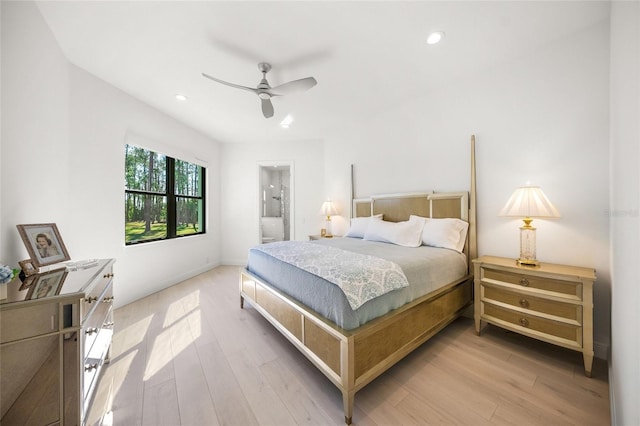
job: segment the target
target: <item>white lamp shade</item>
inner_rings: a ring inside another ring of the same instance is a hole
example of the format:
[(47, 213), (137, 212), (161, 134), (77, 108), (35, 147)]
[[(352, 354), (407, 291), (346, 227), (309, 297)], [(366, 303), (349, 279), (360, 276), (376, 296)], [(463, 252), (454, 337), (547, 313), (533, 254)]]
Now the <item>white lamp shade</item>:
[(513, 193), (505, 206), (498, 215), (503, 216), (525, 218), (557, 218), (562, 217), (543, 192), (540, 187), (534, 186), (527, 186), (519, 188)]
[(325, 216), (331, 216), (336, 215), (339, 213), (333, 203), (329, 200), (323, 203), (321, 208), (320, 213), (321, 214)]

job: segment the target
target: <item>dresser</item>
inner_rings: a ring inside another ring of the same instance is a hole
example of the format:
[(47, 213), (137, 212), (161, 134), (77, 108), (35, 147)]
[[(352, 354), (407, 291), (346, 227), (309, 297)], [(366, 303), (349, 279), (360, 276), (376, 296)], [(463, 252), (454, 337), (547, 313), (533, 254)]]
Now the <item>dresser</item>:
[(484, 256), (474, 260), (474, 315), (476, 332), (479, 336), (483, 321), (536, 339), (581, 352), (583, 354), (585, 374), (590, 378), (593, 362), (593, 285), (596, 278), (594, 269), (547, 263), (534, 267), (517, 266), (515, 259), (488, 256)]
[(14, 280), (7, 285), (7, 297), (0, 300), (0, 389), (0, 423), (10, 425), (32, 424), (39, 425), (84, 425), (102, 367), (108, 360), (113, 330), (113, 259), (103, 259), (96, 262), (70, 270), (63, 268)]

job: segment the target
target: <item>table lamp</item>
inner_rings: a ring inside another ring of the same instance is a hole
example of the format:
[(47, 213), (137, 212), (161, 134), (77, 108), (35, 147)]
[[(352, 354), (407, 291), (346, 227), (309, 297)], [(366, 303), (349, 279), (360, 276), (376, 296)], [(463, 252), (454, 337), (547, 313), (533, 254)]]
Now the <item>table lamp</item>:
[(538, 266), (539, 262), (536, 259), (536, 228), (531, 225), (533, 218), (559, 218), (560, 214), (557, 209), (553, 206), (540, 187), (534, 186), (525, 186), (516, 189), (499, 215), (501, 216), (522, 218), (524, 222), (524, 226), (520, 227), (520, 257), (517, 261), (518, 265), (531, 266)]
[(337, 215), (338, 213), (337, 209), (331, 201), (332, 200), (326, 200), (322, 205), (320, 213), (326, 217), (326, 230), (324, 236), (326, 238), (332, 238), (331, 227), (331, 215)]

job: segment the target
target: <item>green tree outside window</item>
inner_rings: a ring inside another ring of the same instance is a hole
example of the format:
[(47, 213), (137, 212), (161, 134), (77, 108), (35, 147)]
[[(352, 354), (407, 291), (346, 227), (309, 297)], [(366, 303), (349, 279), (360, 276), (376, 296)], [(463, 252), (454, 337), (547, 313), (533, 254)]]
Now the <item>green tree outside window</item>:
[(125, 147), (125, 239), (126, 245), (205, 233), (204, 219), (205, 207), (205, 169), (201, 166), (128, 144)]

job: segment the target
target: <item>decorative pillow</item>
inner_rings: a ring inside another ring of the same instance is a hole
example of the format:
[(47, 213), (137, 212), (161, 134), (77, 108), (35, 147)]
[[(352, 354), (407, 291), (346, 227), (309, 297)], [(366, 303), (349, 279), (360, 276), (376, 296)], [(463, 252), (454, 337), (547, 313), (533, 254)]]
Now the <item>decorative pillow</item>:
[(381, 220), (376, 220), (370, 222), (364, 237), (365, 240), (385, 242), (407, 247), (419, 247), (422, 243), (422, 230), (425, 223), (419, 220), (412, 220), (401, 222), (389, 222)]
[(362, 217), (352, 218), (350, 227), (345, 236), (355, 238), (363, 238), (367, 230), (369, 223), (373, 219), (382, 220), (383, 216), (382, 214), (378, 214), (371, 217)]
[[(423, 218), (425, 222), (422, 233), (422, 243), (429, 246), (451, 249), (461, 253), (463, 251), (469, 224), (461, 219), (451, 218), (443, 218), (437, 219)], [(411, 216), (411, 218), (421, 218), (418, 216)]]

